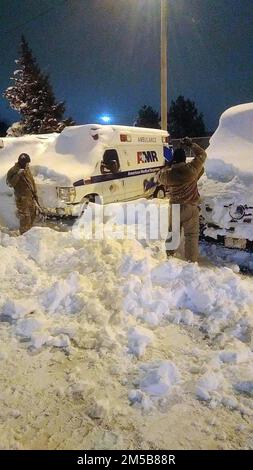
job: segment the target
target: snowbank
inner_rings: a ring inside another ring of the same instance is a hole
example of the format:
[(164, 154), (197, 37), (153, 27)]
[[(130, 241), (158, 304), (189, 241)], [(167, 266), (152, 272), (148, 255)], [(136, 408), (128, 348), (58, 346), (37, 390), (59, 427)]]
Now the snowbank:
[[(253, 327), (253, 286), (251, 281), (241, 278), (229, 268), (205, 268), (176, 259), (165, 261), (163, 253), (156, 251), (157, 243), (142, 244), (136, 240), (113, 240), (107, 239), (95, 241), (79, 239), (70, 232), (58, 232), (45, 228), (33, 228), (29, 233), (17, 238), (2, 233), (0, 238), (1, 270), (0, 319), (9, 324), (13, 335), (24, 344), (29, 351), (41, 351), (47, 347), (53, 355), (55, 350), (64, 350), (70, 357), (75, 355), (80, 348), (87, 350), (87, 361), (95, 361), (98, 356), (112, 371), (111, 381), (119, 381), (125, 389), (125, 397), (129, 404), (148, 413), (172, 397), (189, 392), (187, 385), (190, 376), (196, 399), (205, 400), (213, 406), (231, 406), (233, 399), (237, 401), (236, 409), (242, 409), (245, 414), (251, 412), (240, 399), (240, 394), (251, 387), (243, 384), (252, 381), (252, 367), (251, 338)], [(176, 356), (168, 360), (156, 349), (157, 333), (161, 329), (170, 328), (170, 325), (205, 332), (213, 343), (213, 348), (207, 351), (204, 345), (198, 352), (187, 351), (183, 362)], [(85, 389), (85, 376), (80, 375), (79, 380), (71, 382), (63, 393), (82, 394)], [(99, 399), (95, 404), (92, 416), (103, 416), (109, 413), (107, 405)], [(203, 365), (196, 370), (194, 366), (193, 355)]]
[[(205, 234), (213, 238), (217, 238), (217, 235), (228, 236), (228, 230), (230, 231), (229, 236), (235, 238), (253, 240), (253, 229), (252, 222), (244, 223), (248, 214), (248, 219), (252, 218), (253, 208), (253, 103), (248, 103), (233, 107), (224, 112), (221, 117), (218, 128), (210, 140), (210, 145), (207, 150), (208, 158), (206, 164), (206, 176), (201, 179), (200, 184), (200, 191), (204, 205), (208, 205), (211, 211), (208, 215), (203, 209), (204, 217), (213, 224), (221, 228), (218, 231), (211, 228), (206, 229)], [(237, 223), (231, 225), (231, 212), (236, 211), (239, 205), (247, 206), (245, 214)], [(229, 230), (233, 226), (233, 230)]]
[(208, 155), (207, 170), (207, 176), (214, 179), (225, 180), (232, 179), (233, 176), (239, 175), (246, 176), (249, 172), (253, 177), (253, 103), (246, 103), (230, 108), (223, 113), (220, 119), (218, 128), (210, 140), (210, 145), (207, 151)]

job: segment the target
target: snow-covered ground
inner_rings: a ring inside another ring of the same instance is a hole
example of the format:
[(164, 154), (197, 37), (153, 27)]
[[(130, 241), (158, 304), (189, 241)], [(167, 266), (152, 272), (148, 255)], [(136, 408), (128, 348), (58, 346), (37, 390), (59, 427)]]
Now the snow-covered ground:
[[(241, 273), (253, 271), (253, 254), (225, 249), (217, 245), (201, 244), (202, 257), (199, 264), (185, 263), (180, 256), (166, 260), (163, 239), (151, 240), (144, 236), (134, 238), (135, 218), (126, 221), (131, 236), (113, 239), (109, 230), (122, 233), (121, 210), (134, 203), (111, 205), (106, 217), (100, 220), (105, 238), (95, 240), (88, 236), (94, 221), (87, 217), (87, 210), (76, 226), (62, 226), (56, 230), (41, 224), (19, 238), (8, 229), (17, 227), (13, 200), (4, 183), (4, 176), (14, 157), (7, 152), (1, 163), (0, 204), (0, 278), (1, 282), (0, 297), (0, 420), (1, 448), (8, 449), (253, 449), (253, 379), (253, 277)], [(211, 154), (212, 141), (206, 175), (202, 180), (202, 193), (209, 193), (214, 202), (214, 213), (222, 219), (223, 194), (237, 202), (237, 196), (251, 195), (250, 155), (236, 167), (232, 150), (227, 154), (219, 141), (220, 154)], [(52, 168), (43, 167), (40, 174), (53, 178)], [(252, 135), (245, 123), (248, 134), (240, 132), (244, 143)], [(228, 113), (224, 122), (234, 122), (235, 113)], [(61, 149), (68, 158), (68, 147), (66, 141)], [(140, 222), (142, 231), (145, 227), (145, 216)], [(244, 110), (249, 118), (252, 106)], [(37, 143), (40, 152), (43, 139)], [(154, 201), (146, 201), (144, 209)], [(231, 142), (233, 150), (238, 139)], [(213, 138), (213, 147), (218, 133)]]
[(1, 447), (26, 449), (43, 448), (111, 449), (115, 448), (148, 449), (253, 448), (252, 434), (253, 394), (252, 336), (253, 320), (253, 278), (239, 275), (234, 260), (231, 265), (217, 267), (204, 258), (200, 265), (186, 263), (178, 258), (166, 261), (162, 241), (115, 239), (91, 240), (78, 236), (76, 230), (61, 232), (45, 227), (36, 227), (21, 237), (13, 237), (3, 231), (0, 236), (1, 265), (0, 324), (1, 399), (0, 420)]

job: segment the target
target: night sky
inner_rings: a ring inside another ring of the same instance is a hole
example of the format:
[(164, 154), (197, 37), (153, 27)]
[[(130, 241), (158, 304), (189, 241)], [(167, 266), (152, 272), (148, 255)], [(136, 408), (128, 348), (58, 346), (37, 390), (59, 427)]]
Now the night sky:
[[(1, 67), (0, 94), (11, 84), (10, 77), (16, 67), (14, 61), (17, 57), (21, 34), (24, 34), (42, 70), (49, 74), (57, 99), (66, 101), (66, 116), (70, 115), (79, 123), (97, 123), (102, 113), (111, 115), (115, 124), (132, 124), (140, 107), (146, 103), (160, 111), (160, 0), (0, 0), (0, 40), (1, 48), (0, 59)], [(219, 116), (228, 107), (253, 100), (253, 0), (169, 0), (168, 35), (168, 88), (169, 102), (180, 94), (195, 101), (199, 110), (204, 113), (204, 119), (208, 129), (213, 130), (217, 127)], [(9, 109), (8, 102), (0, 97), (0, 120), (18, 121), (20, 116)]]

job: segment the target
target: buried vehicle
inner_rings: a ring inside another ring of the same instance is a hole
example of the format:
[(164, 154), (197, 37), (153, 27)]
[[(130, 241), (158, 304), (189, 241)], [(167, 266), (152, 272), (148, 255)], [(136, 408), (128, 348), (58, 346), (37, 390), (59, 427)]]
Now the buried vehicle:
[(38, 191), (40, 205), (46, 209), (47, 215), (66, 217), (78, 217), (82, 212), (85, 204), (89, 201), (107, 203), (130, 200), (142, 197), (165, 197), (165, 188), (156, 184), (155, 175), (165, 165), (164, 154), (164, 147), (168, 146), (168, 132), (155, 129), (121, 126), (90, 124), (65, 128), (61, 134), (54, 134), (5, 138), (1, 158), (1, 171), (0, 190), (1, 196), (6, 195), (11, 196), (10, 190), (5, 185), (5, 175), (20, 153), (24, 152), (29, 154), (31, 158), (31, 170), (35, 178)]
[(253, 102), (228, 109), (220, 118), (219, 127), (210, 140), (210, 145), (207, 150), (208, 156), (205, 175), (200, 182), (200, 191), (202, 198), (202, 235), (207, 240), (224, 244), (228, 248), (236, 248), (253, 251), (253, 124)]

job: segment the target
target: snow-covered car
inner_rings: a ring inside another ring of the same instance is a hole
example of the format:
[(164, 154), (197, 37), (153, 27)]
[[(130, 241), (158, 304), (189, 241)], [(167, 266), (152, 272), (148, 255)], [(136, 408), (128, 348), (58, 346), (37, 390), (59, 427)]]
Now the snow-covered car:
[(209, 147), (207, 151), (208, 156), (205, 175), (200, 182), (200, 190), (202, 198), (202, 211), (203, 233), (204, 237), (224, 244), (227, 248), (238, 248), (253, 251), (253, 123), (253, 102), (228, 109), (221, 117), (218, 129), (211, 138)]

